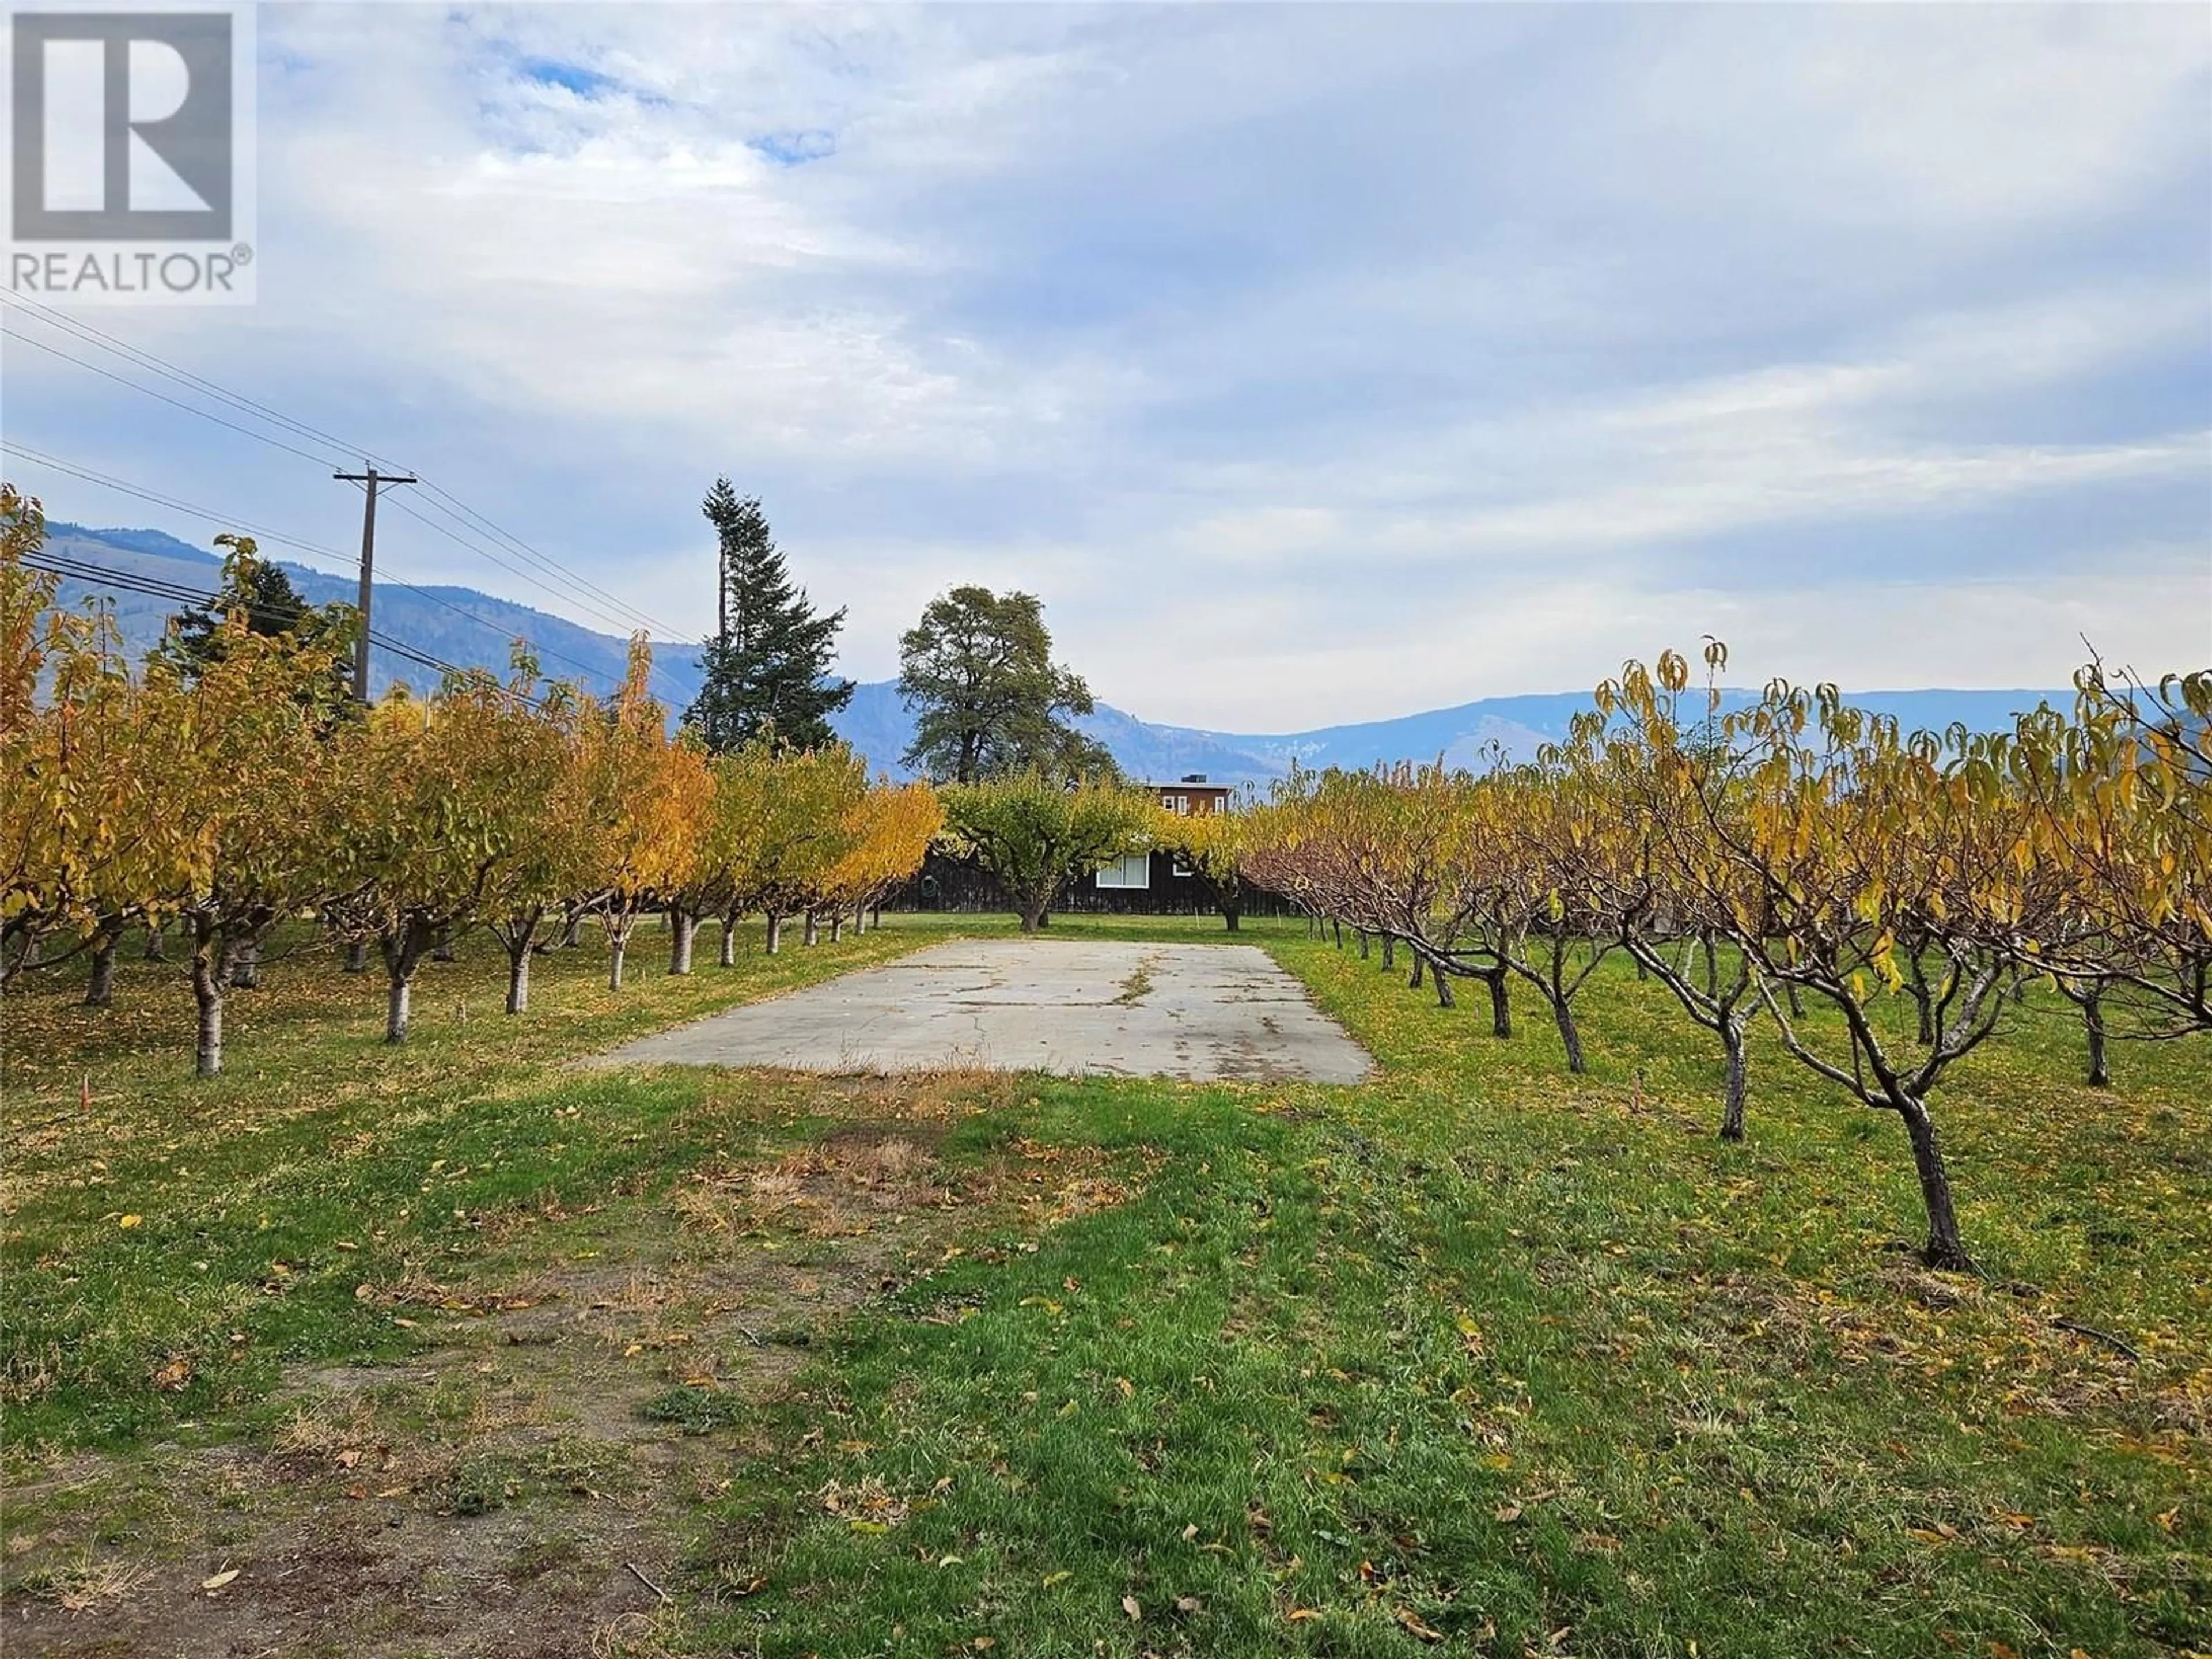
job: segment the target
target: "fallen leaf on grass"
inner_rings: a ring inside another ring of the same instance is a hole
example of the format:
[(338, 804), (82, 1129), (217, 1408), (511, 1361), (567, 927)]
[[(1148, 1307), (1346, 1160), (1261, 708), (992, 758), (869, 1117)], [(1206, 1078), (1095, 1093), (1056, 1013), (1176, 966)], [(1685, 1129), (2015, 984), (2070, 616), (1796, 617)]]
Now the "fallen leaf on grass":
[(1426, 1625), (1409, 1609), (1399, 1608), (1395, 1613), (1396, 1622), (1422, 1641), (1431, 1643), (1444, 1640), (1442, 1632)]
[(1494, 1519), (1500, 1523), (1510, 1524), (1518, 1520), (1524, 1512), (1519, 1504), (1509, 1504), (1498, 1507), (1494, 1512)]
[(151, 1381), (157, 1389), (172, 1392), (180, 1391), (189, 1385), (193, 1375), (193, 1369), (188, 1358), (176, 1355), (152, 1372)]
[(118, 1225), (123, 1229), (132, 1229), (142, 1225), (144, 1218), (141, 1214), (125, 1214), (119, 1218)]
[(234, 1569), (220, 1572), (203, 1581), (200, 1587), (204, 1591), (214, 1592), (219, 1590), (231, 1583), (240, 1576), (240, 1570)]
[(1141, 1620), (1142, 1612), (1140, 1605), (1133, 1595), (1125, 1595), (1121, 1601), (1121, 1606), (1125, 1613), (1133, 1620)]

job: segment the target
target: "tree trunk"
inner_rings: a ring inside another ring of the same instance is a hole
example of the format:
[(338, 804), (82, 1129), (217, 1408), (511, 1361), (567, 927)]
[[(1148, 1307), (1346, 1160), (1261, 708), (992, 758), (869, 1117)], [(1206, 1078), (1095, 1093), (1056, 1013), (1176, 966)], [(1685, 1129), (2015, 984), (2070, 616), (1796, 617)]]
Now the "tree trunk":
[(201, 1078), (219, 1075), (222, 1067), (223, 999), (228, 965), (210, 942), (203, 940), (197, 945), (192, 962), (191, 978), (198, 1012), (196, 1072)]
[(1225, 931), (1234, 933), (1240, 931), (1241, 906), (1234, 904), (1224, 904), (1223, 908)]
[(426, 950), (434, 943), (422, 929), (410, 924), (404, 924), (397, 933), (386, 935), (380, 942), (388, 979), (386, 1044), (404, 1043), (410, 1030), (412, 980)]
[(2087, 1084), (2094, 1087), (2108, 1087), (2111, 1081), (2106, 1064), (2106, 1031), (2101, 1012), (2102, 988), (2094, 985), (2080, 1000), (2084, 1021), (2088, 1063)]
[(231, 974), (230, 985), (232, 988), (257, 989), (260, 988), (258, 945), (250, 945), (241, 949), (237, 954)]
[(1455, 1001), (1448, 974), (1440, 969), (1433, 972), (1432, 978), (1439, 1007), (1449, 1009), (1455, 1006)]
[(772, 911), (766, 915), (766, 932), (765, 953), (773, 956), (779, 953), (781, 942), (781, 915)]
[(609, 989), (618, 992), (622, 989), (627, 941), (627, 930), (610, 934), (610, 952)]
[(668, 972), (671, 976), (688, 975), (691, 973), (694, 941), (698, 918), (695, 914), (681, 907), (671, 906), (667, 912), (671, 939), (671, 958)]
[(116, 951), (118, 941), (114, 934), (106, 934), (95, 946), (91, 963), (90, 977), (83, 1000), (87, 1007), (105, 1008), (112, 1006)]
[(817, 943), (819, 937), (818, 918), (817, 913), (811, 909), (805, 915), (804, 921), (803, 945), (807, 947), (812, 947)]
[(580, 908), (572, 907), (568, 912), (562, 933), (559, 942), (559, 948), (565, 950), (580, 948), (582, 927), (586, 918), (584, 911)]
[(1577, 1027), (1568, 1000), (1563, 996), (1554, 995), (1549, 999), (1559, 1033), (1565, 1047), (1569, 1071), (1573, 1075), (1584, 1075), (1587, 1070), (1584, 1054)]
[(1359, 956), (1364, 960), (1370, 959), (1370, 943), (1369, 934), (1364, 930), (1355, 930), (1358, 942)]
[(1413, 953), (1413, 966), (1408, 984), (1408, 989), (1420, 989), (1424, 982), (1425, 960), (1417, 951)]
[(1342, 927), (1340, 921), (1332, 924), (1334, 930), (1334, 937), (1335, 948), (1340, 951), (1343, 945), (1342, 933)]
[(1726, 1053), (1726, 1078), (1723, 1115), (1718, 1137), (1724, 1141), (1741, 1142), (1745, 1139), (1745, 1105), (1747, 1081), (1747, 1058), (1742, 1030), (1732, 1017), (1723, 1018), (1721, 1034)]
[(721, 918), (718, 957), (718, 965), (726, 969), (734, 967), (737, 915), (734, 912)]
[(1024, 907), (1020, 910), (1020, 932), (1025, 935), (1035, 934), (1042, 925), (1045, 906), (1041, 903)]
[(167, 961), (164, 930), (160, 925), (149, 928), (142, 958), (146, 961), (159, 962)]
[(1381, 960), (1382, 969), (1386, 971), (1395, 971), (1395, 935), (1387, 933), (1382, 936)]
[(1922, 1257), (1929, 1267), (1968, 1273), (1979, 1273), (1961, 1240), (1948, 1172), (1941, 1153), (1936, 1127), (1923, 1102), (1907, 1097), (1899, 1109), (1911, 1140), (1930, 1231)]
[(1493, 1036), (1501, 1039), (1510, 1039), (1512, 1036), (1509, 988), (1504, 970), (1500, 969), (1484, 975), (1490, 993), (1493, 1021)]
[(528, 1006), (531, 960), (534, 953), (531, 939), (525, 938), (508, 948), (509, 973), (506, 1013), (516, 1016), (526, 1011)]
[(832, 944), (842, 943), (844, 926), (844, 917), (842, 909), (831, 916), (830, 940)]
[(365, 971), (368, 965), (368, 942), (364, 939), (356, 939), (349, 945), (343, 970), (349, 974), (358, 974)]

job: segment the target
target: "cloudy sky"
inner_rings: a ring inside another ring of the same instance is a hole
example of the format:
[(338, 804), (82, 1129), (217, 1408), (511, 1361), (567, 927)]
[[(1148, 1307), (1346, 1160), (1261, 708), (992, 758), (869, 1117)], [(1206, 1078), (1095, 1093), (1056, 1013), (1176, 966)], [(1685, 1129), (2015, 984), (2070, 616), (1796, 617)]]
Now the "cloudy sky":
[[(861, 678), (895, 673), (896, 635), (932, 594), (962, 580), (1040, 592), (1066, 655), (1104, 699), (1154, 720), (1277, 731), (1594, 681), (1629, 655), (1725, 636), (1739, 680), (1833, 678), (1856, 687), (2063, 685), (2081, 638), (2151, 672), (2212, 662), (2212, 13), (2203, 7), (1147, 7), (362, 6), (260, 8), (258, 305), (237, 311), (100, 311), (97, 325), (404, 465), (665, 626), (696, 631), (712, 617), (714, 562), (696, 500), (718, 471), (761, 496), (796, 571), (820, 601), (850, 607), (843, 667)], [(336, 548), (357, 537), (358, 498), (314, 461), (265, 447), (11, 341), (5, 358), (4, 435), (74, 463)], [(408, 579), (460, 581), (608, 625), (397, 513), (380, 524), (380, 563)], [(216, 527), (9, 457), (8, 471), (64, 518), (163, 527), (204, 543)]]

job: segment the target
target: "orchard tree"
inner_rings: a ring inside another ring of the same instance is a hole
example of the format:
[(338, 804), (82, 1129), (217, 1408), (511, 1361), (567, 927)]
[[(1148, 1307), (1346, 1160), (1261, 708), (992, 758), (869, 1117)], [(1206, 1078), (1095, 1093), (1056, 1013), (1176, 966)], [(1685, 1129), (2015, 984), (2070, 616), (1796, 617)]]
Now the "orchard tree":
[(778, 755), (769, 775), (768, 804), (741, 882), (747, 908), (761, 912), (765, 921), (765, 951), (775, 955), (781, 949), (783, 921), (794, 915), (804, 919), (805, 944), (815, 943), (821, 914), (830, 902), (831, 873), (856, 843), (849, 817), (866, 791), (866, 764), (842, 745), (828, 749)]
[(1037, 597), (1016, 591), (1000, 596), (980, 586), (959, 586), (929, 603), (917, 625), (901, 636), (901, 701), (917, 715), (915, 738), (902, 762), (934, 779), (963, 783), (1033, 771), (1070, 776), (1111, 775), (1112, 763), (1102, 747), (1077, 731), (1071, 720), (1094, 712), (1095, 702), (1082, 678), (1052, 660), (1052, 642)]
[[(1743, 827), (1728, 838), (1728, 855), (1771, 900), (1767, 914), (1735, 917), (1735, 944), (1752, 957), (1765, 1010), (1791, 1056), (1868, 1107), (1895, 1115), (1910, 1142), (1929, 1228), (1923, 1259), (1941, 1269), (1975, 1271), (1961, 1233), (1930, 1096), (1952, 1067), (1995, 1033), (2005, 1010), (2011, 949), (1995, 941), (2045, 936), (2056, 919), (2054, 884), (2036, 876), (2028, 819), (1984, 753), (1961, 737), (1957, 765), (1946, 769), (1939, 741), (1923, 733), (1901, 740), (1893, 722), (1846, 706), (1832, 686), (1808, 693), (1777, 682), (1757, 707), (1730, 717), (1729, 731), (1749, 753)], [(1933, 941), (1939, 956), (1933, 1042), (1909, 1050), (1883, 1030), (1879, 1001), (1904, 989), (1900, 941), (1910, 929)], [(1794, 986), (1840, 1016), (1841, 1043), (1796, 1017), (1773, 993)]]
[(1708, 644), (1706, 708), (1702, 720), (1686, 726), (1680, 713), (1688, 665), (1674, 653), (1662, 656), (1657, 676), (1632, 661), (1620, 679), (1599, 686), (1595, 702), (1607, 724), (1601, 760), (1593, 763), (1599, 798), (1593, 806), (1625, 844), (1601, 878), (1611, 889), (1604, 907), (1639, 971), (1662, 983), (1692, 1022), (1719, 1039), (1724, 1071), (1719, 1139), (1738, 1142), (1745, 1138), (1749, 1063), (1747, 1034), (1763, 1007), (1750, 956), (1732, 943), (1739, 930), (1768, 938), (1776, 932), (1764, 887), (1731, 850), (1744, 836), (1745, 791), (1720, 732), (1719, 672), (1726, 665), (1726, 647), (1717, 640)]
[(1224, 918), (1225, 932), (1238, 932), (1246, 892), (1247, 826), (1238, 814), (1227, 809), (1226, 802), (1221, 810), (1205, 813), (1176, 813), (1156, 806), (1152, 832), (1154, 843), (1181, 858), (1211, 893)]
[[(523, 937), (517, 916), (545, 902), (545, 790), (557, 781), (552, 767), (566, 757), (558, 729), (537, 711), (535, 665), (519, 653), (514, 679), (505, 685), (481, 671), (450, 674), (435, 696), (424, 702), (397, 690), (371, 710), (356, 751), (356, 775), (346, 804), (347, 830), (342, 851), (351, 891), (331, 910), (342, 928), (374, 939), (386, 963), (388, 984), (386, 1042), (402, 1042), (409, 1033), (413, 981), (422, 961), (487, 911), (507, 924), (507, 942)], [(525, 951), (510, 943), (510, 1007), (526, 1000)]]
[(702, 687), (684, 720), (711, 752), (721, 754), (763, 739), (804, 749), (828, 746), (836, 739), (828, 720), (849, 702), (855, 687), (830, 672), (846, 611), (817, 612), (806, 592), (793, 584), (757, 498), (738, 496), (727, 477), (718, 478), (702, 506), (718, 538), (720, 609), (718, 629), (702, 654)]
[(610, 988), (622, 987), (627, 946), (640, 915), (681, 890), (689, 879), (711, 808), (714, 779), (702, 749), (669, 737), (664, 711), (647, 688), (651, 660), (649, 647), (641, 634), (633, 638), (625, 682), (611, 704), (586, 707), (581, 719), (580, 767), (588, 796), (588, 877), (584, 888), (610, 942)]
[(918, 781), (898, 786), (882, 781), (866, 789), (848, 812), (848, 846), (827, 872), (824, 888), (840, 918), (849, 912), (859, 932), (866, 929), (870, 911), (919, 869), (944, 823), (943, 812), (935, 791), (926, 782)]
[(957, 855), (969, 856), (997, 878), (1015, 902), (1024, 935), (1036, 932), (1059, 891), (1070, 878), (1148, 848), (1158, 806), (1147, 793), (1110, 781), (1085, 779), (1069, 784), (1051, 775), (1034, 770), (947, 787), (940, 791), (947, 844)]
[[(331, 834), (356, 772), (359, 726), (331, 717), (327, 698), (350, 647), (341, 628), (310, 642), (295, 635), (254, 635), (241, 611), (226, 615), (224, 647), (190, 681), (167, 664), (150, 664), (143, 690), (150, 728), (174, 734), (179, 752), (163, 777), (162, 808), (185, 829), (170, 868), (149, 890), (163, 914), (175, 914), (191, 945), (191, 975), (198, 1014), (197, 1070), (210, 1076), (221, 1071), (224, 996), (241, 958), (257, 951), (278, 924), (300, 912), (344, 896), (349, 878)], [(240, 540), (234, 556), (251, 558), (252, 544)]]
[(580, 726), (583, 713), (578, 691), (565, 682), (540, 686), (535, 709), (520, 695), (537, 684), (537, 664), (518, 641), (507, 696), (495, 699), (487, 718), (488, 769), (514, 800), (525, 828), (490, 869), (477, 912), (499, 942), (509, 961), (506, 1012), (519, 1015), (529, 1006), (531, 963), (541, 945), (540, 931), (551, 909), (581, 893), (592, 878), (596, 839), (591, 793)]

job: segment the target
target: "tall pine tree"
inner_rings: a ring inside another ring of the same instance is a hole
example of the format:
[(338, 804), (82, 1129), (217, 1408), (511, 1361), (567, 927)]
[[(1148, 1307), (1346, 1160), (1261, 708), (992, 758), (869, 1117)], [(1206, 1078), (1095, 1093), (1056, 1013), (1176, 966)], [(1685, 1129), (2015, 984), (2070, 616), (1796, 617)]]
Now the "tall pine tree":
[(817, 615), (804, 590), (794, 586), (757, 498), (738, 496), (726, 477), (719, 478), (702, 502), (702, 513), (717, 531), (720, 548), (721, 612), (718, 634), (705, 647), (702, 690), (684, 717), (712, 752), (726, 752), (763, 737), (800, 749), (824, 747), (836, 740), (828, 717), (850, 702), (854, 684), (829, 673), (845, 611)]

